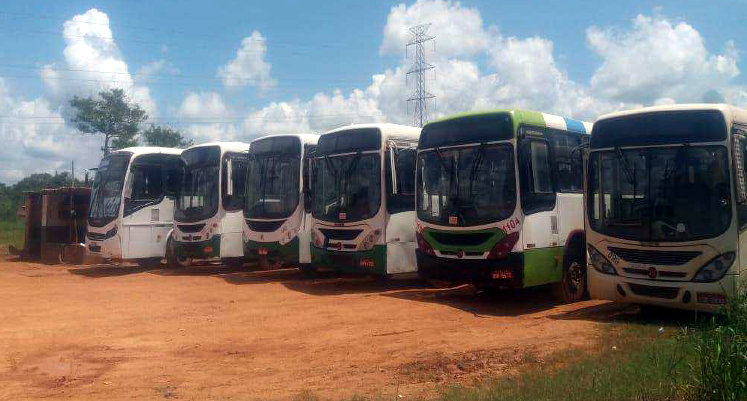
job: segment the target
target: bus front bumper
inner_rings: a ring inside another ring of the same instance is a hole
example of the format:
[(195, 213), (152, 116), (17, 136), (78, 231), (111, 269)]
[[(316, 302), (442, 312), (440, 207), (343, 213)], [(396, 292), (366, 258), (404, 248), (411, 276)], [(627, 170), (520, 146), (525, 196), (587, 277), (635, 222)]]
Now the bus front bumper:
[(220, 256), (221, 235), (216, 235), (206, 241), (186, 242), (174, 241), (175, 254), (178, 256), (201, 260), (219, 258)]
[(605, 274), (596, 271), (593, 267), (589, 265), (588, 274), (589, 293), (592, 299), (607, 300), (626, 303), (647, 304), (651, 305), (712, 313), (719, 313), (722, 309), (726, 300), (733, 294), (735, 275), (726, 275), (722, 280), (712, 283), (697, 283), (682, 281), (664, 281), (630, 278)]
[(286, 265), (298, 266), (299, 262), (299, 239), (296, 237), (287, 243), (282, 245), (278, 242), (261, 242), (249, 241), (244, 243), (244, 254), (247, 259), (251, 261), (267, 260), (271, 264), (280, 263)]
[(366, 251), (335, 251), (322, 249), (311, 244), (311, 263), (314, 268), (319, 269), (330, 269), (335, 271), (360, 274), (387, 275), (386, 262), (386, 245), (374, 245), (373, 249)]
[(461, 284), (465, 283), (488, 287), (504, 287), (519, 288), (523, 287), (523, 253), (510, 253), (506, 258), (499, 260), (471, 259), (461, 259), (443, 258), (426, 254), (416, 249), (417, 266), (420, 277), (430, 279), (447, 281)]

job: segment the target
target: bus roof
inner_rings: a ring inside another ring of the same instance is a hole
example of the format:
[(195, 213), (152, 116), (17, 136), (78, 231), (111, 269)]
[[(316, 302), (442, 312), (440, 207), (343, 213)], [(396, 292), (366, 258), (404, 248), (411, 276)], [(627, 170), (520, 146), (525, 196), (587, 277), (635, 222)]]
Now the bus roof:
[(416, 141), (420, 134), (421, 128), (409, 126), (387, 123), (372, 123), (370, 124), (353, 124), (337, 128), (324, 133), (323, 135), (342, 132), (350, 130), (373, 128), (379, 129), (382, 135), (382, 139), (385, 141), (390, 137), (395, 136), (393, 137), (412, 139)]
[(716, 110), (721, 112), (727, 116), (727, 120), (735, 121), (747, 124), (747, 110), (739, 108), (726, 104), (709, 104), (681, 104), (657, 106), (647, 107), (622, 111), (614, 112), (600, 116), (596, 121), (627, 116), (640, 114), (661, 112), (674, 111), (701, 110)]
[(461, 119), (461, 118), (475, 116), (486, 116), (498, 114), (509, 113), (512, 117), (515, 127), (522, 123), (535, 126), (558, 129), (567, 131), (590, 134), (592, 129), (592, 123), (546, 113), (520, 109), (498, 109), (494, 110), (466, 112), (445, 117), (434, 121), (428, 124)]
[(242, 142), (233, 141), (235, 142), (221, 141), (216, 142), (209, 142), (191, 146), (184, 150), (186, 150), (194, 148), (212, 146), (217, 146), (221, 148), (221, 151), (247, 151), (251, 144)]
[(145, 154), (167, 154), (180, 155), (183, 150), (178, 148), (156, 147), (149, 147), (145, 146), (141, 147), (140, 146), (136, 147), (131, 147), (115, 150), (110, 153), (125, 152), (129, 152), (133, 154), (133, 156), (137, 156)]
[(302, 144), (313, 144), (311, 145), (317, 144), (319, 135), (315, 134), (278, 134), (276, 135), (268, 135), (260, 137), (251, 141), (250, 144), (261, 140), (265, 140), (270, 138), (281, 137), (296, 137), (300, 139)]

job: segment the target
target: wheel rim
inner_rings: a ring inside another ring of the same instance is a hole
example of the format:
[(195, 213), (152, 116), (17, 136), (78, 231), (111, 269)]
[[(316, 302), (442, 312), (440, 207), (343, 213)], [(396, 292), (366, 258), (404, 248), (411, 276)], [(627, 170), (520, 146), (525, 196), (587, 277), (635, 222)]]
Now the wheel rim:
[(566, 280), (566, 287), (568, 291), (572, 294), (577, 294), (582, 284), (583, 276), (583, 272), (581, 266), (578, 262), (575, 261), (571, 263), (568, 269)]

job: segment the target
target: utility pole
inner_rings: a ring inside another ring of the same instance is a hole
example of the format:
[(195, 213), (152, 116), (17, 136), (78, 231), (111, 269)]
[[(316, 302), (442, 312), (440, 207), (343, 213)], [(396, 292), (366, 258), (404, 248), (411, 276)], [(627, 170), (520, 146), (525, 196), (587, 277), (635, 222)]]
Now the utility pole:
[(416, 81), (414, 93), (407, 99), (408, 103), (415, 102), (414, 115), (414, 125), (420, 127), (427, 123), (428, 119), (427, 100), (436, 97), (426, 90), (425, 81), (425, 72), (435, 67), (427, 62), (425, 55), (424, 43), (435, 38), (426, 34), (431, 24), (427, 23), (412, 27), (409, 29), (413, 36), (407, 44), (406, 51), (411, 46), (415, 46), (415, 62), (407, 73), (407, 77), (414, 73)]

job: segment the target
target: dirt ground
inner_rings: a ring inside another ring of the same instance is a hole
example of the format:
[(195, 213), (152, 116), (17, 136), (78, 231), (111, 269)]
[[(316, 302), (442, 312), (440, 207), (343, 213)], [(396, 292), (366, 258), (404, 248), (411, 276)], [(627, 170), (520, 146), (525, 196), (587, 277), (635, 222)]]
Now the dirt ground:
[(344, 278), (328, 275), (308, 280), (295, 270), (252, 272), (218, 266), (195, 267), (183, 270), (146, 269), (132, 266), (50, 266), (5, 260), (0, 262), (0, 399), (227, 399), (291, 399), (308, 390), (321, 397), (335, 399), (357, 395), (416, 397), (435, 393), (445, 385), (470, 382), (477, 377), (505, 374), (523, 363), (535, 362), (552, 351), (591, 344), (599, 331), (599, 316), (614, 314), (620, 306), (593, 301), (558, 306), (544, 290), (478, 295), (468, 286), (451, 289), (425, 289), (412, 280), (394, 280), (384, 283), (365, 278)]

